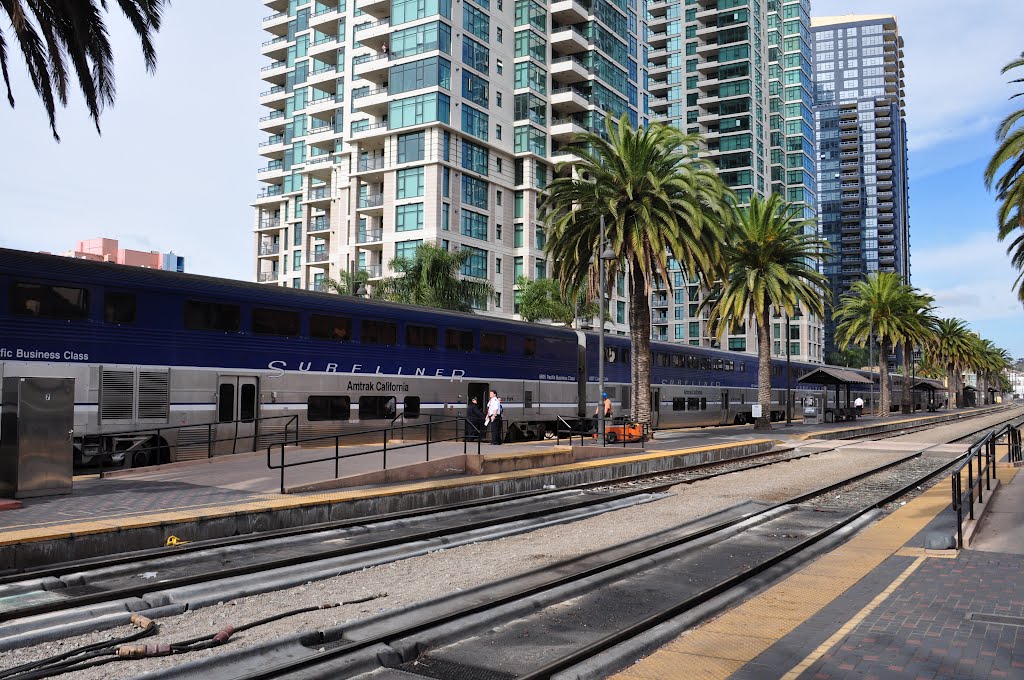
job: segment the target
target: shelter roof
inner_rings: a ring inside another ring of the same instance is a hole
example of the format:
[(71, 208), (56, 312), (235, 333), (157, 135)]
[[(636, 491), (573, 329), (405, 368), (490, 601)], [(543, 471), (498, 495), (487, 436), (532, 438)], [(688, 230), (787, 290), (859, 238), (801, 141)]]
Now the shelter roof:
[(918, 378), (914, 384), (913, 389), (927, 389), (944, 390), (946, 389), (944, 385), (941, 381), (933, 379)]
[(799, 378), (797, 382), (802, 383), (828, 385), (873, 384), (871, 380), (862, 376), (854, 371), (831, 367), (820, 367)]

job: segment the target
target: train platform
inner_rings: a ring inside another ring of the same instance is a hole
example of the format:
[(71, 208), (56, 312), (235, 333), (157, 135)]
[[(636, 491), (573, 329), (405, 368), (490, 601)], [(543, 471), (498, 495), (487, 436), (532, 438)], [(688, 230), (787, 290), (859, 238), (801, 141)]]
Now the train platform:
[[(961, 416), (951, 413), (820, 425), (778, 423), (764, 438), (747, 426), (661, 432), (642, 449), (637, 445), (599, 447), (593, 440), (547, 441), (481, 446), (481, 469), (469, 470), (458, 462), (468, 448), (457, 442), (432, 443), (430, 478), (369, 481), (353, 488), (328, 489), (323, 484), (339, 476), (372, 475), (383, 464), (379, 455), (343, 459), (336, 476), (333, 459), (286, 470), (285, 484), (297, 493), (281, 494), (280, 470), (268, 469), (266, 452), (247, 453), (76, 479), (72, 495), (24, 499), (22, 508), (0, 512), (0, 570), (137, 549), (157, 548), (175, 540), (192, 541), (472, 500), (487, 496), (676, 468), (729, 455), (765, 451), (783, 442), (854, 436), (862, 428), (886, 427), (894, 429)], [(423, 464), (424, 450), (420, 447), (388, 451), (388, 467), (401, 468)], [(329, 457), (335, 450), (289, 451), (288, 460)], [(360, 446), (346, 447), (342, 453), (359, 453)]]
[(705, 624), (683, 634), (643, 660), (613, 676), (617, 680), (726, 680), (825, 680), (850, 678), (883, 680), (1024, 678), (1024, 474), (1010, 465), (1000, 464), (997, 474), (1000, 484), (967, 550), (931, 551), (922, 547), (929, 532), (938, 527), (949, 529), (950, 484), (939, 483), (839, 547), (782, 581)]

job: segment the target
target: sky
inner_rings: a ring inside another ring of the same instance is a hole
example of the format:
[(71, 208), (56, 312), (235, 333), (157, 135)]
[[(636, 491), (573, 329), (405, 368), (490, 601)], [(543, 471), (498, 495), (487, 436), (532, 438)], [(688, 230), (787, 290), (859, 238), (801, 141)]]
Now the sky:
[[(97, 134), (77, 93), (57, 116), (62, 143), (52, 140), (42, 107), (14, 50), (10, 52), (16, 109), (0, 100), (0, 123), (6, 171), (0, 185), (0, 246), (57, 253), (72, 249), (78, 240), (100, 236), (120, 239), (123, 247), (183, 254), (189, 272), (252, 280), (252, 203), (260, 186), (256, 179), (261, 90), (259, 45), (266, 39), (259, 22), (269, 12), (258, 0), (173, 0), (156, 41), (158, 64), (155, 74), (146, 74), (137, 40), (115, 8), (110, 17), (118, 92), (116, 104), (101, 115), (102, 136)], [(1008, 99), (1014, 91), (999, 69), (1024, 50), (1024, 3), (1019, 0), (811, 0), (812, 16), (894, 12), (904, 39), (910, 174), (912, 284), (936, 297), (939, 315), (957, 317), (1015, 357), (1024, 357), (1024, 310), (1011, 290), (1017, 275), (996, 235), (995, 200), (981, 181), (985, 164), (995, 148), (994, 128), (1015, 106)]]

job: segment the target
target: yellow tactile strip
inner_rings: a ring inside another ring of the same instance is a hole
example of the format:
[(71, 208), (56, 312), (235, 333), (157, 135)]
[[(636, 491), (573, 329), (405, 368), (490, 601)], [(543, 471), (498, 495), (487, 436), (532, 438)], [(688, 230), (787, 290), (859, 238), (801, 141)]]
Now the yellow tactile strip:
[[(895, 553), (907, 554), (904, 545), (949, 504), (949, 489), (940, 482), (895, 512), (869, 527), (840, 547), (812, 563), (799, 572), (706, 624), (683, 634), (653, 654), (613, 677), (617, 680), (660, 680), (681, 679), (724, 680), (778, 642)], [(866, 615), (870, 610), (866, 608), (859, 612), (834, 636), (813, 654), (822, 654), (852, 629), (856, 617)], [(998, 472), (1001, 483), (1005, 483), (1017, 473), (1011, 466), (1000, 466)], [(915, 564), (931, 556), (946, 557), (922, 551)], [(905, 572), (890, 588), (894, 588), (909, 574)]]
[(92, 521), (11, 530), (0, 532), (0, 546), (20, 543), (61, 539), (75, 536), (226, 517), (244, 514), (299, 508), (363, 499), (445, 489), (533, 477), (685, 455), (735, 446), (754, 446), (767, 443), (778, 444), (776, 440), (758, 439), (608, 458), (604, 458), (542, 468), (438, 480), (433, 480), (376, 488), (328, 492), (298, 496), (270, 496), (250, 502), (194, 508), (178, 508), (154, 513), (96, 519)]

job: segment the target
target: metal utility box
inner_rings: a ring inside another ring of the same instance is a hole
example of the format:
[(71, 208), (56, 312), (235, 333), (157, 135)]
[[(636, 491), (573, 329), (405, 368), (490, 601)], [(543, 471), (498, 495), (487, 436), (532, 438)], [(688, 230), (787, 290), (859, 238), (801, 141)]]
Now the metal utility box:
[(21, 498), (72, 493), (74, 400), (74, 378), (4, 377), (0, 394), (0, 496)]

